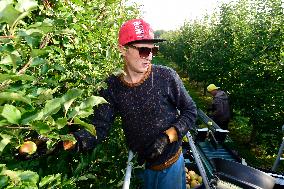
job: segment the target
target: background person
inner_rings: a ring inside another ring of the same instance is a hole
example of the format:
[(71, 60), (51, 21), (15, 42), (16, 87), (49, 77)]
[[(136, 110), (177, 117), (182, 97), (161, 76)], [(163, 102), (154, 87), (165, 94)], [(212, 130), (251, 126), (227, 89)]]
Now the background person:
[[(149, 189), (186, 189), (184, 163), (184, 159), (181, 150), (182, 138), (190, 129), (194, 129), (197, 111), (196, 106), (192, 99), (188, 94), (181, 80), (177, 74), (173, 69), (163, 66), (152, 65), (151, 62), (153, 56), (158, 50), (154, 43), (164, 41), (160, 39), (155, 39), (153, 31), (148, 23), (141, 19), (134, 19), (128, 21), (121, 26), (119, 34), (119, 49), (121, 53), (125, 64), (124, 69), (125, 73), (118, 76), (110, 76), (107, 81), (108, 87), (99, 93), (109, 102), (101, 105), (95, 110), (93, 124), (96, 128), (97, 137), (93, 136), (84, 129), (74, 133), (75, 138), (77, 139), (76, 148), (81, 151), (94, 148), (98, 143), (105, 139), (116, 116), (120, 116), (122, 120), (122, 124), (128, 148), (138, 155), (138, 162), (141, 164), (145, 163), (145, 170), (143, 174), (144, 180), (144, 188)], [(68, 141), (63, 143), (68, 146)]]
[(223, 91), (219, 89), (221, 87), (217, 87), (213, 84), (209, 84), (211, 85), (208, 85), (207, 90), (213, 97), (213, 100), (211, 106), (208, 110), (210, 111), (209, 116), (219, 127), (223, 129), (228, 130), (228, 124), (230, 120), (231, 115), (230, 111), (229, 100), (228, 95)]

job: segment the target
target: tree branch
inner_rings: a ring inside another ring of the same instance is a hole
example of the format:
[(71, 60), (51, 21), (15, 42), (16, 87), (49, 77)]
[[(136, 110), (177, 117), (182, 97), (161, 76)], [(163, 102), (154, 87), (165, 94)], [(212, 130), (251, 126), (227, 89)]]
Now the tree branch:
[(12, 35), (11, 35), (9, 36), (0, 36), (0, 39), (7, 39), (5, 38), (12, 39), (16, 37)]
[(10, 129), (23, 129), (30, 130), (32, 128), (28, 127), (18, 127), (8, 126), (4, 126), (5, 128)]

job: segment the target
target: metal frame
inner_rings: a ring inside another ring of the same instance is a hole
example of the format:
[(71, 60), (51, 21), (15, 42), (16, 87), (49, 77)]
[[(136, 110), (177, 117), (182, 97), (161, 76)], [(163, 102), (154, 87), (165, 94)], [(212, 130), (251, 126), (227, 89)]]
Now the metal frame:
[[(280, 161), (284, 160), (284, 158), (281, 158), (282, 152), (283, 154), (284, 144), (284, 138), (283, 136), (282, 141), (281, 146), (280, 146), (277, 157), (275, 161), (271, 170), (273, 171), (277, 171), (276, 170), (279, 165)], [(284, 132), (284, 124), (282, 127), (282, 132)]]
[(133, 159), (133, 152), (130, 150), (128, 154), (128, 159), (127, 163), (126, 172), (124, 180), (122, 189), (129, 189), (131, 176), (133, 162), (132, 164), (131, 160)]

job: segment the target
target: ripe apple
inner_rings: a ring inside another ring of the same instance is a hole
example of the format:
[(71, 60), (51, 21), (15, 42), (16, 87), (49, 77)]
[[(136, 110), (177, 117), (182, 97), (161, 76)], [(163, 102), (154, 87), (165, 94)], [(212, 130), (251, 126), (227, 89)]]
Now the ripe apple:
[(68, 141), (63, 141), (63, 146), (64, 150), (69, 150), (74, 148), (76, 143), (77, 142), (66, 140)]
[(20, 154), (28, 154), (30, 155), (36, 152), (37, 148), (37, 146), (34, 142), (30, 141), (27, 141), (25, 142), (20, 146), (19, 151)]

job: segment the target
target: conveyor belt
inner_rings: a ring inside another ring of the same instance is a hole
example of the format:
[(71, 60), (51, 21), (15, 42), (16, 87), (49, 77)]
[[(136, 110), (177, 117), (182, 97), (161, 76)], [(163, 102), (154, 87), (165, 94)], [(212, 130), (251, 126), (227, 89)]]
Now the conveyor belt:
[[(259, 172), (244, 166), (239, 165), (237, 164), (242, 162), (242, 159), (231, 150), (233, 149), (226, 148), (227, 144), (233, 142), (228, 135), (228, 131), (220, 129), (221, 128), (200, 109), (198, 111), (198, 115), (201, 121), (207, 125), (207, 132), (205, 128), (197, 130), (196, 141), (196, 145), (204, 164), (206, 168), (210, 178), (214, 179), (215, 174), (214, 170), (216, 170), (217, 175), (221, 176), (223, 172), (227, 167), (223, 170), (224, 169), (219, 169), (220, 172), (213, 168), (216, 162), (214, 161), (217, 159), (221, 159), (222, 161), (216, 165), (221, 165), (219, 164), (228, 161), (233, 163), (227, 165), (236, 165), (231, 167), (233, 171), (234, 170), (239, 170), (243, 169), (248, 171), (251, 173), (255, 173), (255, 182), (251, 180), (249, 182), (262, 186), (263, 183), (259, 180), (257, 180), (260, 173), (262, 179), (267, 177)], [(227, 181), (231, 181), (230, 184), (234, 184), (232, 183), (249, 186), (243, 183), (246, 179), (246, 177), (242, 177), (241, 174), (233, 174), (232, 175), (230, 171), (227, 178), (227, 176), (224, 177)], [(274, 176), (276, 179), (276, 184), (274, 188), (277, 189), (282, 186), (283, 178), (278, 178)], [(219, 186), (223, 185), (223, 187), (218, 187), (221, 189), (230, 188), (232, 187), (225, 187), (224, 183), (218, 184)], [(270, 183), (272, 177), (269, 177), (267, 181)], [(231, 180), (228, 177), (236, 177)], [(222, 167), (223, 166), (218, 167), (218, 168)]]
[(219, 144), (217, 144), (216, 149), (209, 141), (205, 140), (204, 142), (198, 142), (197, 144), (201, 150), (208, 159), (217, 158), (222, 158), (228, 160), (234, 161), (238, 161), (238, 159), (231, 154), (233, 153), (231, 153), (221, 145)]

